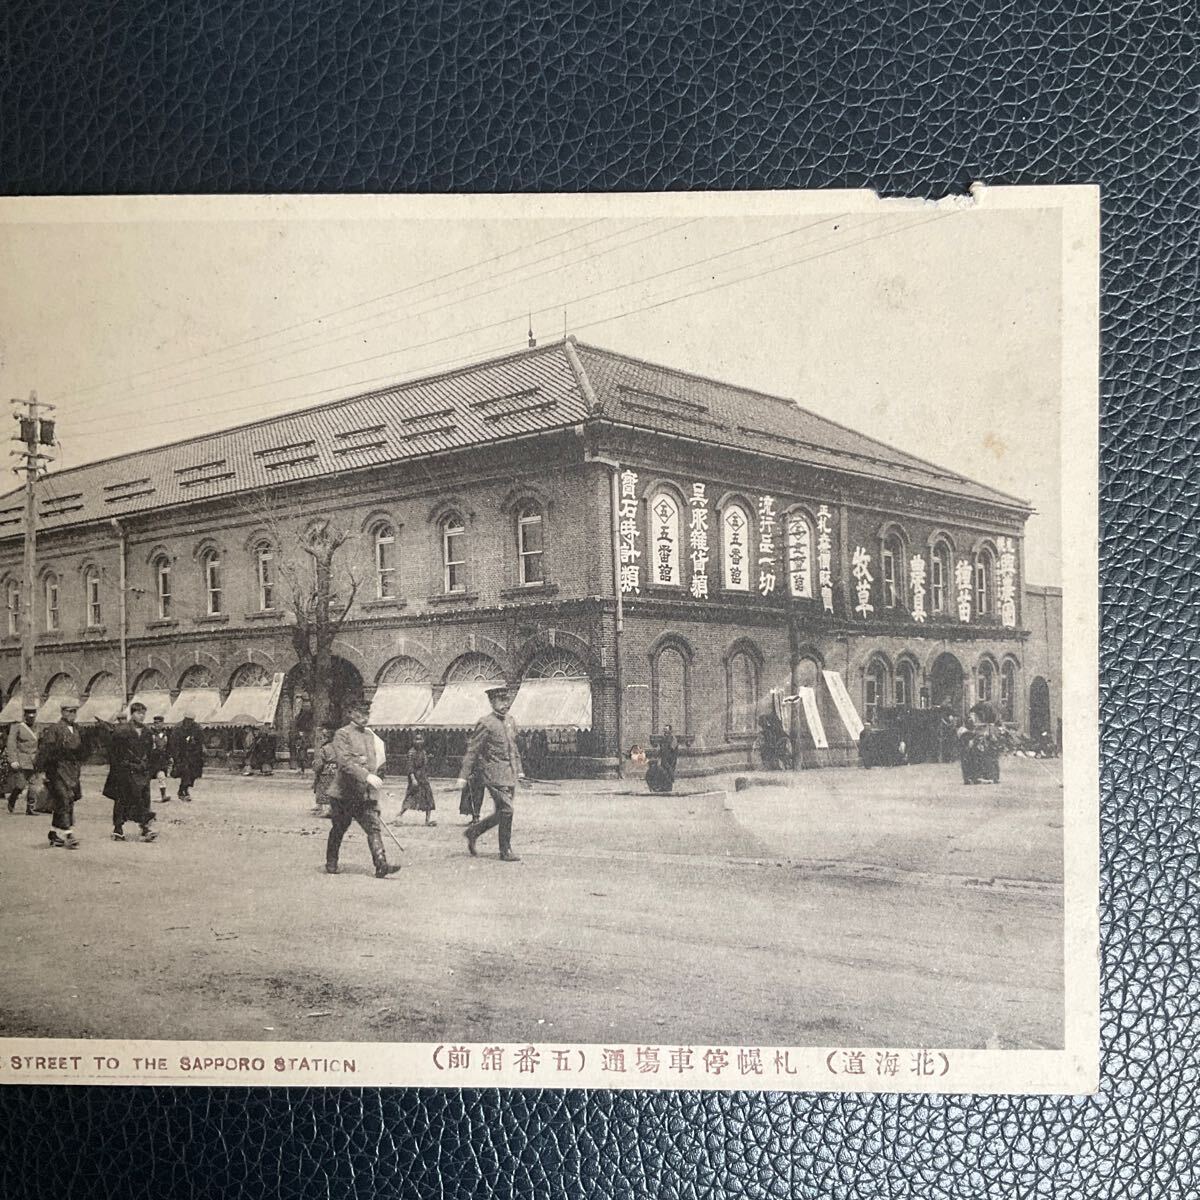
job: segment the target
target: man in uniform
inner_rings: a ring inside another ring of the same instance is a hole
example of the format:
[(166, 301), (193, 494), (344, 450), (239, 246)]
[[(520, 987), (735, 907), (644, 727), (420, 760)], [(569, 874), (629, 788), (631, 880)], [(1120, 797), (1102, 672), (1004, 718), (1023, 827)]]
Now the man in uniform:
[(493, 801), (494, 811), (488, 818), (471, 822), (464, 832), (470, 855), (476, 856), (476, 841), (484, 833), (497, 825), (501, 861), (508, 862), (520, 861), (511, 848), (514, 791), (518, 780), (524, 781), (517, 741), (518, 732), (514, 721), (508, 714), (512, 696), (505, 685), (488, 688), (487, 695), (492, 711), (479, 720), (473, 730), (457, 783), (460, 788), (465, 787), (477, 764), (481, 770), (483, 784)]
[(150, 740), (149, 747), (149, 773), (157, 784), (160, 794), (160, 803), (169, 802), (168, 789), (168, 772), (170, 768), (170, 732), (166, 726), (163, 715), (156, 715), (149, 731)]
[(47, 836), (51, 846), (75, 849), (79, 843), (73, 832), (74, 805), (81, 798), (80, 781), (80, 767), (86, 754), (81, 733), (76, 723), (78, 704), (74, 699), (61, 704), (61, 720), (45, 729), (40, 736), (34, 770), (44, 772), (52, 806), (52, 826)]
[(375, 773), (378, 766), (374, 735), (367, 729), (368, 707), (359, 701), (348, 706), (348, 723), (336, 732), (332, 742), (332, 756), (337, 769), (326, 789), (325, 796), (330, 801), (332, 825), (327, 839), (326, 872), (337, 875), (341, 842), (352, 821), (357, 821), (366, 834), (377, 878), (386, 878), (402, 869), (399, 864), (389, 866), (384, 848), (378, 796), (383, 780)]
[(125, 841), (124, 825), (129, 821), (138, 822), (144, 842), (153, 842), (157, 835), (150, 827), (155, 818), (151, 809), (150, 782), (153, 771), (153, 732), (145, 727), (146, 706), (136, 700), (129, 709), (130, 721), (111, 727), (109, 742), (109, 771), (102, 793), (113, 802), (113, 841)]
[(14, 812), (17, 799), (22, 791), (26, 791), (26, 815), (34, 815), (34, 809), (28, 795), (28, 784), (33, 771), (38, 742), (38, 738), (33, 728), (37, 708), (24, 708), (22, 720), (13, 723), (9, 731), (6, 748), (10, 766), (7, 803), (9, 812)]

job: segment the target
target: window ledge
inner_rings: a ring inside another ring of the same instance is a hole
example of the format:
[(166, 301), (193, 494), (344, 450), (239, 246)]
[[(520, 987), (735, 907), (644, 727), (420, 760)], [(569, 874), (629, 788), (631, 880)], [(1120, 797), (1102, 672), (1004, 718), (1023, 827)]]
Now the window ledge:
[[(282, 619), (284, 615), (281, 609), (265, 609), (246, 613), (244, 619), (254, 621), (277, 621)], [(214, 621), (228, 618), (208, 617), (203, 620)]]
[(407, 607), (407, 600), (400, 597), (388, 597), (371, 599), (362, 602), (360, 607), (367, 612), (382, 612), (401, 609)]
[(178, 619), (174, 618), (160, 618), (147, 622), (145, 628), (149, 630), (154, 629), (164, 629), (177, 627), (179, 623)]
[(472, 592), (454, 592), (452, 593), (438, 593), (428, 597), (426, 601), (430, 604), (474, 603), (478, 598), (478, 593)]
[(219, 614), (211, 614), (193, 619), (195, 624), (221, 624), (228, 623), (230, 618), (226, 612)]
[(102, 625), (86, 626), (80, 631), (82, 636), (86, 638), (90, 637), (101, 638), (106, 635), (106, 626)]
[(64, 640), (64, 633), (60, 630), (44, 631), (38, 634), (36, 639), (38, 643), (49, 643), (58, 642)]
[(538, 583), (526, 584), (503, 589), (499, 593), (501, 599), (511, 600), (516, 599), (550, 597), (557, 595), (559, 590), (558, 585), (548, 581), (542, 581)]

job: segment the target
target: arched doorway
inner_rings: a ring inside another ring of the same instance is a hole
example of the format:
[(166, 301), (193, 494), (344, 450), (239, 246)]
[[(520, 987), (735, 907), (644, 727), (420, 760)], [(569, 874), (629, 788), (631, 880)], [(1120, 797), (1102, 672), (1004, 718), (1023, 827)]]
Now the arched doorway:
[(1054, 733), (1051, 723), (1052, 717), (1050, 701), (1050, 692), (1048, 682), (1042, 677), (1038, 676), (1031, 682), (1029, 696), (1029, 734), (1036, 738), (1043, 732)]
[(946, 707), (956, 716), (961, 717), (964, 713), (964, 673), (961, 665), (954, 655), (945, 652), (935, 660), (930, 673), (930, 684), (931, 704), (933, 708)]
[(328, 720), (339, 727), (346, 722), (346, 707), (350, 702), (363, 700), (365, 691), (362, 677), (358, 670), (347, 660), (336, 656), (331, 659), (329, 687)]

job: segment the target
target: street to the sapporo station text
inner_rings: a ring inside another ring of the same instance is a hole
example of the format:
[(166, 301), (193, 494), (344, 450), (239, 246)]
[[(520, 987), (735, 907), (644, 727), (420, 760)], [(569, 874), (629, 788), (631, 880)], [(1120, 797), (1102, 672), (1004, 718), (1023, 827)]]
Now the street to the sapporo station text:
[[(340, 876), (323, 873), (326, 821), (313, 815), (309, 778), (241, 779), (215, 766), (197, 788), (194, 803), (162, 806), (154, 845), (108, 841), (110, 805), (99, 797), (102, 769), (87, 768), (76, 821), (82, 848), (69, 854), (47, 848), (43, 819), (0, 813), (0, 871), (5, 881), (5, 970), (0, 980), (0, 1034), (132, 1040), (152, 1064), (156, 1039), (198, 1043), (197, 1055), (238, 1041), (718, 1045), (1060, 1048), (1063, 1037), (1062, 791), (1060, 762), (1012, 757), (998, 786), (963, 788), (957, 763), (886, 770), (816, 770), (735, 792), (732, 777), (681, 781), (674, 796), (653, 796), (628, 781), (568, 781), (540, 784), (518, 797), (523, 862), (513, 866), (465, 854), (456, 796), (435, 781), (439, 825), (425, 828), (414, 813), (393, 829), (405, 847), (402, 872), (384, 885), (374, 878), (360, 832), (349, 834)], [(383, 816), (394, 821), (402, 792), (393, 785)], [(98, 1071), (86, 1054), (78, 1070)]]

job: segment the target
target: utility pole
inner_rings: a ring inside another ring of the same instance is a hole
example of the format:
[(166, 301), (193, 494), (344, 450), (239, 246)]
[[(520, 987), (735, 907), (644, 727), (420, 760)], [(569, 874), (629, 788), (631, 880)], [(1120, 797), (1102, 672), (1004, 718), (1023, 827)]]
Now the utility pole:
[(45, 468), (41, 464), (50, 462), (50, 456), (41, 452), (40, 446), (53, 446), (55, 439), (55, 421), (41, 416), (41, 410), (54, 408), (50, 405), (39, 405), (36, 391), (31, 391), (28, 401), (13, 400), (15, 418), (19, 423), (19, 436), (13, 439), (21, 444), (21, 449), (13, 452), (23, 461), (13, 470), (25, 472), (24, 551), (24, 565), (22, 591), (20, 602), (21, 662), (20, 683), (24, 707), (37, 707), (41, 697), (34, 684), (34, 660), (35, 638), (34, 603), (36, 560), (36, 481)]

